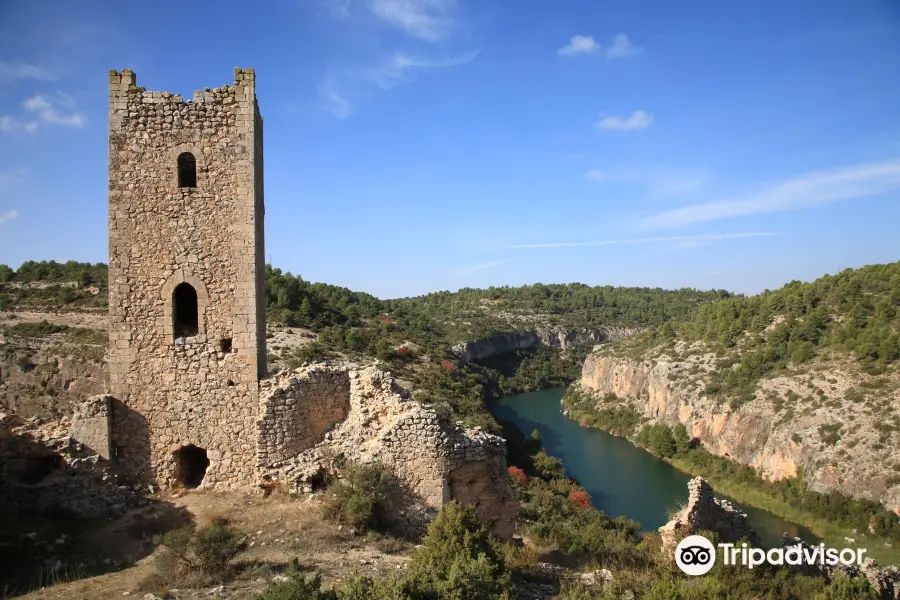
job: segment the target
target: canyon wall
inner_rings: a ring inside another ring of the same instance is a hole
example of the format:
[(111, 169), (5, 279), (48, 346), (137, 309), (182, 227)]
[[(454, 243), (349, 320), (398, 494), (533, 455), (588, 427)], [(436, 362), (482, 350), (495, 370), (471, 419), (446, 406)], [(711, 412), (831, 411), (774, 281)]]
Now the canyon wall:
[(900, 409), (900, 399), (896, 395), (877, 398), (854, 395), (859, 378), (850, 366), (832, 365), (825, 369), (783, 375), (760, 381), (753, 399), (735, 408), (703, 394), (714, 366), (715, 356), (708, 353), (697, 353), (676, 357), (663, 355), (641, 362), (629, 358), (595, 351), (584, 363), (580, 386), (595, 392), (599, 403), (606, 394), (613, 394), (626, 402), (649, 421), (674, 425), (680, 423), (712, 453), (754, 466), (765, 478), (802, 477), (812, 490), (824, 492), (835, 490), (850, 496), (879, 501), (900, 512), (900, 466), (896, 449), (900, 447), (900, 432), (885, 422)]
[(615, 341), (639, 332), (639, 329), (620, 327), (600, 327), (596, 328), (580, 328), (576, 329), (554, 328), (538, 329), (527, 331), (500, 333), (490, 337), (462, 342), (455, 345), (452, 350), (458, 357), (461, 365), (511, 351), (531, 348), (539, 344), (556, 347), (564, 351), (572, 346), (589, 344), (594, 345), (609, 341)]

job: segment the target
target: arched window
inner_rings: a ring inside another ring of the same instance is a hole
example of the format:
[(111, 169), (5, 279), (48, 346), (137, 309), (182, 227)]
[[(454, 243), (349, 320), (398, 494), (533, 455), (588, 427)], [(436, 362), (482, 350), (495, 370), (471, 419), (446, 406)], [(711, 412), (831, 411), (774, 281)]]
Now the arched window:
[(187, 283), (181, 283), (175, 289), (173, 293), (173, 318), (174, 336), (175, 338), (196, 336), (199, 332), (198, 305), (198, 300), (196, 291), (193, 286)]
[(195, 188), (197, 184), (196, 167), (196, 160), (193, 154), (189, 152), (183, 152), (177, 157), (178, 177), (178, 185), (182, 188)]

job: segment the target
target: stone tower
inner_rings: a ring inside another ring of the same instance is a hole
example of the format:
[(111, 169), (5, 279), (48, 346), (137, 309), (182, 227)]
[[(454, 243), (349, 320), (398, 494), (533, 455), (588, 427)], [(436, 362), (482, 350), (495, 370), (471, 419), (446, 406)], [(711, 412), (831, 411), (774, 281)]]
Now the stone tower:
[(254, 69), (235, 69), (235, 85), (195, 92), (190, 102), (168, 92), (148, 92), (136, 86), (136, 76), (131, 70), (110, 71), (109, 144), (109, 243), (110, 391), (114, 399), (110, 421), (110, 450), (119, 469), (141, 481), (163, 486), (239, 487), (255, 483), (257, 471), (256, 419), (259, 412), (259, 381), (266, 375), (264, 258), (263, 125), (256, 98)]

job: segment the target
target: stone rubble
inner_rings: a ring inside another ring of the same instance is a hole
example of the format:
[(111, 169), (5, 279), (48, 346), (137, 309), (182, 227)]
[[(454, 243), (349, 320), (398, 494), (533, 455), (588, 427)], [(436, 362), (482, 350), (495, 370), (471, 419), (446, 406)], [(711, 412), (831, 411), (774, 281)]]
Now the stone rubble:
[[(338, 462), (380, 463), (391, 469), (425, 506), (437, 510), (446, 502), (454, 499), (476, 506), (480, 517), (495, 534), (504, 539), (512, 538), (518, 506), (507, 480), (504, 440), (475, 428), (471, 429), (453, 423), (433, 409), (411, 400), (387, 373), (371, 368), (345, 373), (349, 384), (347, 417), (325, 433), (317, 444), (286, 460), (269, 463), (268, 479), (288, 482), (300, 489), (333, 470)], [(310, 380), (318, 379), (326, 391), (341, 371), (316, 364), (276, 384), (273, 396), (283, 402), (292, 395), (284, 389), (287, 385), (295, 388), (295, 395), (307, 394), (315, 385)], [(323, 415), (334, 409), (336, 399), (325, 394), (317, 411)]]
[(672, 555), (679, 541), (685, 537), (701, 531), (712, 531), (718, 533), (721, 542), (734, 542), (744, 539), (754, 546), (759, 544), (758, 535), (748, 526), (746, 513), (739, 510), (726, 500), (721, 500), (714, 497), (712, 487), (705, 479), (698, 477), (688, 481), (689, 496), (687, 505), (671, 520), (658, 529), (661, 536), (663, 552)]
[[(839, 563), (833, 566), (827, 565), (807, 565), (793, 566), (792, 570), (807, 575), (824, 575), (831, 580), (836, 574), (842, 573), (852, 578), (862, 576), (866, 577), (875, 591), (879, 600), (900, 600), (900, 568), (893, 566), (881, 568), (874, 559), (869, 558), (864, 561), (862, 567), (849, 566)], [(811, 549), (812, 547), (801, 539), (785, 533), (782, 537), (782, 546), (785, 550), (798, 546), (803, 550)]]

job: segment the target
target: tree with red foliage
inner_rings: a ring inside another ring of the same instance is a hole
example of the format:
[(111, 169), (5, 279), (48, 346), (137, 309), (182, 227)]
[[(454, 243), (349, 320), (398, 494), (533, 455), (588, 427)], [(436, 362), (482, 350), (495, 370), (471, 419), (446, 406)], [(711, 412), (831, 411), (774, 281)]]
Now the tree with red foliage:
[(591, 500), (589, 494), (585, 491), (581, 489), (573, 489), (569, 494), (568, 499), (580, 508), (586, 509), (591, 507)]
[(528, 478), (524, 470), (518, 467), (514, 466), (509, 466), (508, 471), (510, 478), (514, 480), (518, 484), (523, 486), (527, 484)]
[(443, 360), (441, 363), (441, 367), (448, 370), (456, 370), (456, 365), (453, 361), (447, 360)]

